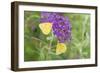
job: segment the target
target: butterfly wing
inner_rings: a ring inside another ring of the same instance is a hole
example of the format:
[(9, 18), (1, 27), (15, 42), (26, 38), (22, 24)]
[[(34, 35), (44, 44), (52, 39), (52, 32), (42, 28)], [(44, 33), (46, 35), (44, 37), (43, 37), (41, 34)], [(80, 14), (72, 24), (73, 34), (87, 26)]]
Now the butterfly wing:
[(58, 43), (56, 49), (56, 55), (58, 55), (64, 53), (67, 49), (66, 45), (63, 43)]
[(43, 33), (43, 34), (48, 35), (50, 32), (52, 28), (52, 23), (46, 22), (48, 23), (43, 23), (39, 24), (39, 26), (41, 30)]

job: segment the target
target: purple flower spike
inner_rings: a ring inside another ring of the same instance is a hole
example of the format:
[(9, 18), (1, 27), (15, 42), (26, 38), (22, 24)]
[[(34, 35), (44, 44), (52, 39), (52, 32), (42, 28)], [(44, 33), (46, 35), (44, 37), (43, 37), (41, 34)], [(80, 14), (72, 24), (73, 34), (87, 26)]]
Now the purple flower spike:
[(54, 35), (56, 36), (60, 43), (63, 43), (67, 41), (68, 43), (70, 41), (71, 37), (71, 25), (69, 20), (68, 17), (64, 17), (62, 14), (54, 12), (41, 12), (41, 20), (39, 20), (43, 23), (44, 22), (48, 22), (53, 23), (52, 27)]

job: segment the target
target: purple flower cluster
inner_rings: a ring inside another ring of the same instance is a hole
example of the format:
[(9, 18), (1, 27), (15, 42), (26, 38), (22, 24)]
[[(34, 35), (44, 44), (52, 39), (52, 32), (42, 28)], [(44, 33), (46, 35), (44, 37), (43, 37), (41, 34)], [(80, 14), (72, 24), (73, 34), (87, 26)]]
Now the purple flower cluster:
[(71, 37), (71, 25), (69, 21), (68, 17), (63, 16), (61, 13), (51, 12), (41, 12), (41, 20), (39, 20), (43, 23), (44, 22), (48, 22), (53, 23), (52, 27), (54, 35), (56, 36), (60, 43), (63, 43), (67, 41), (68, 43), (70, 41)]

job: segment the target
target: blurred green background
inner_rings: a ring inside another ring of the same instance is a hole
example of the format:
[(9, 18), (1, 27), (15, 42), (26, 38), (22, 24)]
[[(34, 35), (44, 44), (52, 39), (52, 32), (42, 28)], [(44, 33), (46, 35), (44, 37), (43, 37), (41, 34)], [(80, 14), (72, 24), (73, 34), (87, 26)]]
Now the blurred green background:
[(40, 13), (42, 12), (34, 11), (25, 11), (24, 14), (24, 61), (34, 61), (51, 60), (62, 60), (67, 59), (65, 60), (70, 59), (85, 59), (90, 58), (90, 16), (89, 14), (73, 13), (61, 13), (65, 16), (68, 16), (72, 27), (72, 38), (70, 43), (68, 44), (67, 45), (67, 51), (64, 53), (60, 55), (56, 55), (55, 50), (56, 50), (57, 40), (54, 36), (54, 34), (52, 40), (53, 40), (52, 42), (50, 51), (48, 51), (48, 44), (49, 46), (48, 42), (49, 43), (51, 39), (50, 33), (48, 36), (44, 35), (43, 34), (40, 29), (39, 27), (40, 21)]

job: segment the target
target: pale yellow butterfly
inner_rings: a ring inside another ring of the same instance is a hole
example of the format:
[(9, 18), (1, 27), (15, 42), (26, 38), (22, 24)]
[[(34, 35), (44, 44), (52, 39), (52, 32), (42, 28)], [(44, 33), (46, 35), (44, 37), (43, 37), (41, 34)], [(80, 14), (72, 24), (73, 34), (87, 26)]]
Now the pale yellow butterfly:
[(67, 49), (66, 45), (63, 43), (58, 43), (56, 49), (56, 55), (58, 55), (64, 53)]
[(48, 35), (50, 32), (52, 28), (52, 23), (46, 22), (44, 23), (40, 23), (39, 26), (41, 30), (43, 33), (43, 34)]

